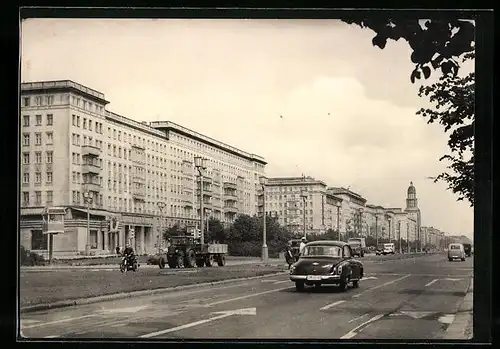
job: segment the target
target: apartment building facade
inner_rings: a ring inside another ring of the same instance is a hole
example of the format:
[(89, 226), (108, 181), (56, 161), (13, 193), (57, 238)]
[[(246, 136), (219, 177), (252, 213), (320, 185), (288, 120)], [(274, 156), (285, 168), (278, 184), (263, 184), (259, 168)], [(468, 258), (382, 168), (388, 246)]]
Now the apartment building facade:
[(265, 208), (267, 214), (273, 215), (278, 218), (279, 223), (287, 227), (293, 232), (302, 233), (305, 225), (306, 234), (320, 234), (325, 232), (329, 229), (337, 230), (339, 218), (341, 220), (341, 211), (342, 199), (339, 198), (327, 192), (327, 185), (323, 181), (310, 177), (281, 177), (267, 178)]
[(339, 225), (341, 234), (347, 237), (359, 236), (363, 236), (363, 214), (367, 200), (357, 193), (345, 188), (339, 187), (331, 187), (326, 190), (329, 194), (342, 199), (340, 208), (341, 214), (340, 224)]
[[(205, 202), (206, 214), (230, 223), (239, 213), (254, 214), (258, 208), (259, 177), (265, 174), (265, 161), (262, 157), (248, 153), (171, 122), (138, 122), (106, 110), (107, 101), (102, 93), (68, 80), (25, 83), (21, 85), (21, 188), (20, 198), (21, 208), (20, 231), (22, 245), (31, 250), (43, 251), (47, 249), (47, 237), (42, 232), (43, 208), (49, 206), (66, 207), (65, 233), (54, 236), (53, 247), (55, 255), (71, 255), (81, 253), (87, 243), (95, 254), (107, 253), (124, 244), (134, 235), (132, 242), (139, 253), (151, 253), (160, 241), (161, 229), (177, 223), (182, 226), (197, 225), (200, 217), (200, 196)], [(206, 158), (206, 168), (200, 177), (193, 163), (196, 156)], [(201, 179), (204, 183), (204, 190), (201, 196), (198, 188)], [(87, 213), (90, 213), (90, 232), (87, 232)]]

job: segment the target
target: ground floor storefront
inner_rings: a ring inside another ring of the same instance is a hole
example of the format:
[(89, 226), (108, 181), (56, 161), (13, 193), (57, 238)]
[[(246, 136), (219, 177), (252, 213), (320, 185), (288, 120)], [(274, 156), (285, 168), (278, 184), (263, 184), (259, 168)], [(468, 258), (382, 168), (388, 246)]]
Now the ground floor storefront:
[[(133, 247), (137, 254), (150, 254), (155, 252), (162, 243), (159, 226), (159, 218), (151, 215), (119, 214), (103, 210), (89, 210), (88, 215), (86, 208), (74, 207), (67, 207), (64, 217), (64, 232), (53, 235), (52, 243), (53, 258), (73, 258), (86, 255), (86, 252), (94, 256), (116, 254), (118, 248), (123, 249), (128, 242)], [(42, 214), (43, 208), (31, 208), (21, 210), (20, 223), (20, 244), (26, 249), (39, 254), (47, 258), (50, 240), (47, 234), (43, 234), (43, 221)]]

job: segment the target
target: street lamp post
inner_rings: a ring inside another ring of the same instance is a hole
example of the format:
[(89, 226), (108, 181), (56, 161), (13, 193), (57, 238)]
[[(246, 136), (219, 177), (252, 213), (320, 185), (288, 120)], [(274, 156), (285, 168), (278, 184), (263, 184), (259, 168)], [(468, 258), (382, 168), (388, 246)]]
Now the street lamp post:
[(86, 204), (87, 210), (87, 234), (85, 252), (86, 255), (90, 255), (90, 206), (92, 203), (93, 199), (90, 195), (90, 192), (85, 192), (83, 193), (84, 197), (84, 200)]
[(398, 221), (398, 231), (399, 247), (399, 251), (400, 255), (402, 253), (401, 238), (401, 221)]
[(268, 261), (268, 250), (267, 242), (266, 221), (266, 208), (265, 203), (266, 205), (265, 197), (266, 193), (265, 190), (267, 182), (267, 178), (264, 176), (259, 177), (259, 181), (262, 187), (263, 203), (263, 236), (262, 255), (262, 259), (263, 263), (267, 263)]
[(408, 253), (411, 253), (411, 247), (409, 237), (409, 222), (407, 222), (407, 230), (406, 228), (407, 236), (407, 245)]
[(303, 235), (306, 239), (307, 238), (306, 233), (306, 201), (307, 195), (305, 191), (302, 191), (301, 196), (303, 203)]
[(159, 231), (157, 239), (157, 246), (158, 254), (159, 254), (161, 250), (160, 243), (162, 240), (163, 223), (163, 211), (166, 205), (164, 202), (157, 202), (157, 207), (159, 208), (160, 212), (160, 224)]
[(391, 243), (391, 221), (392, 221), (391, 217), (388, 217), (389, 230), (388, 233), (389, 243)]
[(342, 240), (341, 239), (340, 230), (340, 206), (341, 206), (340, 202), (336, 202), (337, 214), (337, 225), (338, 241)]
[(378, 215), (379, 211), (380, 210), (376, 209), (375, 214), (375, 231), (376, 245), (377, 249), (379, 247), (377, 247), (379, 243), (378, 232)]
[(200, 241), (203, 246), (204, 243), (204, 212), (203, 191), (203, 170), (205, 170), (206, 169), (205, 162), (206, 159), (198, 156), (194, 158), (196, 168), (200, 177), (200, 227), (201, 237)]

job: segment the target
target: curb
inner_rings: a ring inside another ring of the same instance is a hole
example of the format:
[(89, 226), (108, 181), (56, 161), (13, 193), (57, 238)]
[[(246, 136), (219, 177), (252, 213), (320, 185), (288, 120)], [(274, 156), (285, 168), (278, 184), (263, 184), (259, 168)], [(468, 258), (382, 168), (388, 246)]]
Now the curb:
[(28, 306), (19, 309), (21, 313), (29, 313), (44, 310), (55, 309), (74, 306), (83, 305), (107, 301), (123, 299), (141, 296), (158, 294), (190, 289), (205, 286), (215, 286), (236, 281), (242, 281), (262, 278), (272, 276), (281, 275), (285, 275), (289, 273), (289, 271), (282, 271), (258, 276), (235, 278), (217, 281), (200, 283), (171, 287), (127, 292), (77, 299), (46, 304), (40, 304)]
[(467, 292), (464, 298), (459, 306), (453, 322), (448, 327), (444, 333), (441, 338), (450, 340), (453, 339), (468, 340), (472, 339), (473, 335), (473, 278), (471, 278)]

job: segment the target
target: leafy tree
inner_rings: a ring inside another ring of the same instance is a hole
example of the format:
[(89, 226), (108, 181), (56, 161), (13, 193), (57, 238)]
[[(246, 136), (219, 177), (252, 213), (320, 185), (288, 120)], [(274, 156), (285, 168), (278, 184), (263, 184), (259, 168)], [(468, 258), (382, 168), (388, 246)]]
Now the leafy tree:
[(440, 180), (446, 182), (451, 190), (458, 195), (458, 200), (468, 199), (472, 207), (474, 203), (473, 167), (474, 157), (465, 155), (468, 151), (473, 152), (474, 108), (474, 93), (475, 87), (474, 72), (462, 78), (458, 76), (461, 62), (474, 58), (475, 42), (475, 28), (472, 22), (461, 20), (427, 20), (422, 28), (418, 19), (387, 20), (371, 19), (354, 20), (347, 17), (344, 22), (373, 30), (376, 34), (371, 41), (374, 46), (384, 49), (388, 40), (397, 40), (402, 39), (408, 42), (412, 50), (410, 60), (416, 64), (409, 77), (412, 83), (421, 78), (429, 78), (433, 70), (440, 70), (442, 74), (438, 83), (425, 87), (420, 87), (419, 96), (428, 96), (431, 102), (435, 103), (434, 109), (422, 109), (417, 113), (428, 119), (428, 124), (438, 120), (446, 132), (451, 131), (448, 142), (451, 152), (441, 157), (440, 161), (446, 160), (450, 162), (448, 168), (452, 173), (443, 172), (435, 178), (435, 182)]
[(217, 241), (220, 243), (225, 243), (225, 242), (227, 238), (227, 231), (222, 224), (219, 219), (214, 218), (210, 218), (208, 222), (209, 237), (208, 235), (209, 242), (210, 241)]
[(174, 225), (168, 228), (164, 231), (163, 236), (164, 240), (168, 240), (170, 237), (174, 236), (185, 235), (187, 230), (186, 230), (185, 226), (184, 228), (179, 228), (181, 227), (177, 224), (174, 224)]

